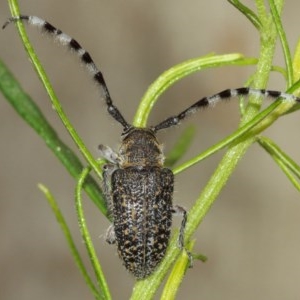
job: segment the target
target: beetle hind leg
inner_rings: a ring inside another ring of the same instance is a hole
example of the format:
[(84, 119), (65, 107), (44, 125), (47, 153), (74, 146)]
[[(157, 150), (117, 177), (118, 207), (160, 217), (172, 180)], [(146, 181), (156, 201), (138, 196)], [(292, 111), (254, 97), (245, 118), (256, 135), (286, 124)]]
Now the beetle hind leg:
[(184, 233), (186, 225), (187, 219), (187, 214), (186, 210), (183, 207), (176, 205), (172, 207), (172, 213), (177, 215), (181, 215), (182, 216), (182, 220), (179, 233), (178, 241), (178, 245), (180, 249), (185, 251), (188, 256), (189, 260), (189, 267), (191, 268), (193, 265), (193, 257), (191, 252), (185, 248), (184, 241)]

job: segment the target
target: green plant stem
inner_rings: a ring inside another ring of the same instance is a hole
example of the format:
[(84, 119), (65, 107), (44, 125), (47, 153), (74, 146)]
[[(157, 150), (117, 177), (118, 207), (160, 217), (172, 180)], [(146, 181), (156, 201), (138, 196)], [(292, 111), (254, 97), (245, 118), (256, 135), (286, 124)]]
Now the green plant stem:
[(70, 249), (77, 265), (83, 276), (87, 284), (91, 290), (95, 297), (95, 299), (99, 300), (104, 299), (95, 286), (92, 281), (84, 265), (83, 261), (77, 248), (75, 244), (69, 228), (63, 216), (55, 199), (47, 187), (46, 188), (43, 184), (39, 184), (38, 186), (39, 188), (44, 194), (49, 204), (52, 209), (67, 241)]
[[(182, 251), (180, 255), (180, 257), (174, 265), (169, 277), (164, 287), (164, 289), (161, 296), (161, 300), (171, 300), (176, 299), (176, 296), (178, 292), (180, 284), (182, 281), (186, 272), (186, 271), (190, 264), (189, 257), (186, 251)], [(186, 245), (186, 250), (190, 252), (191, 253), (195, 243), (195, 241), (193, 241)]]
[(79, 225), (81, 232), (82, 237), (84, 241), (86, 249), (90, 259), (96, 278), (99, 289), (103, 298), (104, 299), (108, 300), (112, 299), (110, 293), (106, 280), (104, 275), (92, 241), (86, 222), (83, 210), (81, 193), (86, 179), (88, 175), (92, 168), (85, 168), (82, 172), (77, 184), (75, 194), (75, 201), (78, 220)]

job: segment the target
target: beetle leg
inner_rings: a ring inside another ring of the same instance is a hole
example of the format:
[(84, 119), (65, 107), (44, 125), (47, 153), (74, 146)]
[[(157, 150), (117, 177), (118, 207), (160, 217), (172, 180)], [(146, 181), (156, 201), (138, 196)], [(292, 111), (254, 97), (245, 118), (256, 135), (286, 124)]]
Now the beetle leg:
[(193, 265), (193, 258), (191, 252), (186, 249), (184, 245), (184, 233), (187, 220), (187, 214), (186, 210), (183, 207), (176, 205), (172, 207), (172, 213), (177, 215), (181, 215), (182, 216), (182, 220), (180, 228), (179, 236), (178, 241), (178, 245), (181, 250), (185, 250), (188, 256), (189, 260), (189, 267), (192, 267)]
[(115, 234), (114, 227), (113, 225), (110, 225), (106, 232), (105, 238), (107, 243), (112, 244), (114, 244), (116, 242), (116, 238)]
[(98, 146), (98, 148), (100, 151), (100, 155), (107, 160), (112, 163), (117, 164), (118, 164), (119, 160), (118, 154), (115, 152), (109, 147), (101, 144), (101, 145)]
[(178, 241), (178, 245), (182, 250), (184, 247), (184, 232), (187, 219), (187, 214), (186, 210), (183, 207), (176, 205), (174, 207), (173, 205), (172, 212), (173, 214), (180, 215), (182, 216), (182, 220), (180, 230)]
[(109, 161), (109, 163), (104, 165), (103, 168), (103, 185), (102, 183), (103, 190), (106, 200), (107, 206), (110, 214), (112, 206), (111, 190), (111, 186), (110, 181), (111, 175), (117, 168), (119, 160), (118, 154), (115, 152), (109, 147), (101, 144), (101, 145), (97, 146), (100, 151), (100, 156)]
[(103, 165), (103, 178), (102, 187), (106, 202), (109, 214), (112, 212), (113, 203), (111, 193), (111, 177), (112, 173), (116, 170), (117, 166), (117, 165), (110, 163)]

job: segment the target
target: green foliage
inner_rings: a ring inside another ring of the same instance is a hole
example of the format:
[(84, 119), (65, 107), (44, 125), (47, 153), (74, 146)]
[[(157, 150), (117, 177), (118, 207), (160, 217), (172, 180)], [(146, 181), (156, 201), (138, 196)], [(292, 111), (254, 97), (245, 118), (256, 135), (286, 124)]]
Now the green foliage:
[[(97, 284), (93, 283), (87, 272), (74, 243), (69, 230), (54, 198), (44, 186), (40, 185), (53, 210), (67, 240), (75, 260), (92, 292), (96, 299), (111, 299), (110, 294), (85, 223), (81, 199), (81, 192), (83, 188), (102, 213), (107, 216), (107, 211), (100, 188), (96, 182), (89, 174), (92, 169), (101, 180), (101, 164), (94, 159), (65, 114), (37, 57), (29, 41), (22, 23), (17, 21), (18, 29), (25, 48), (39, 77), (43, 83), (54, 107), (71, 136), (83, 155), (89, 168), (85, 168), (78, 158), (60, 139), (58, 135), (47, 121), (35, 103), (23, 90), (4, 64), (0, 62), (0, 89), (7, 99), (19, 114), (39, 135), (77, 181), (77, 187), (75, 196), (79, 225), (95, 275)], [(209, 68), (223, 67), (229, 65), (245, 66), (251, 64), (256, 64), (256, 71), (251, 78), (251, 86), (255, 88), (266, 88), (271, 70), (280, 71), (286, 79), (287, 91), (296, 93), (300, 84), (299, 45), (293, 60), (280, 19), (283, 0), (269, 0), (270, 14), (263, 0), (256, 0), (257, 14), (238, 1), (229, 0), (255, 27), (258, 32), (261, 43), (259, 58), (247, 58), (240, 54), (217, 55), (213, 54), (189, 60), (175, 66), (163, 73), (149, 88), (142, 99), (133, 122), (135, 126), (146, 126), (148, 117), (156, 101), (163, 92), (179, 80), (193, 73)], [(277, 120), (281, 116), (298, 110), (300, 106), (278, 100), (260, 113), (259, 109), (262, 99), (251, 97), (245, 107), (241, 101), (242, 115), (238, 129), (233, 133), (207, 150), (172, 170), (176, 174), (197, 163), (223, 148), (227, 148), (227, 151), (214, 173), (189, 212), (185, 235), (185, 243), (191, 247), (195, 244), (188, 242), (224, 186), (240, 160), (251, 145), (256, 142), (264, 148), (284, 172), (293, 185), (299, 190), (300, 167), (277, 145), (271, 139), (257, 135)], [(171, 267), (174, 266), (163, 292), (162, 299), (174, 299), (185, 273), (188, 260), (177, 246), (178, 231), (173, 236), (165, 258), (154, 274), (142, 281), (138, 281), (133, 290), (132, 299), (152, 299)], [(189, 129), (183, 135), (167, 159), (167, 164), (172, 166), (180, 159), (187, 148), (193, 135), (193, 129)], [(285, 63), (285, 68), (273, 67), (272, 62), (278, 36), (282, 46)], [(20, 15), (17, 0), (9, 0), (12, 16)]]

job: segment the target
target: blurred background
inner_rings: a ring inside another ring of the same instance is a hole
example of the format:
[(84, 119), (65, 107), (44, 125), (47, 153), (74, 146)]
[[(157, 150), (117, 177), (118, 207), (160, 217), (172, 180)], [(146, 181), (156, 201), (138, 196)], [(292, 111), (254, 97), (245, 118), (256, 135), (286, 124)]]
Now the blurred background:
[[(132, 120), (140, 99), (150, 84), (165, 70), (182, 61), (214, 52), (219, 54), (237, 52), (253, 57), (259, 54), (259, 37), (253, 25), (225, 0), (205, 1), (126, 1), (32, 0), (20, 2), (22, 13), (44, 18), (78, 40), (90, 53), (103, 73), (113, 98), (127, 120)], [(197, 241), (195, 251), (207, 255), (208, 260), (205, 264), (198, 262), (188, 271), (178, 295), (178, 299), (299, 299), (300, 254), (300, 207), (299, 194), (272, 160), (257, 144), (247, 153), (194, 236)], [(74, 204), (74, 181), (40, 139), (17, 115), (0, 94), (0, 143), (0, 299), (93, 299), (72, 258), (65, 240), (52, 212), (36, 184), (41, 182), (48, 186), (55, 196), (71, 228), (78, 246), (84, 256), (85, 254), (76, 219)], [(94, 156), (98, 157), (97, 146), (101, 143), (117, 149), (122, 128), (106, 114), (104, 103), (100, 101), (97, 89), (75, 57), (39, 33), (36, 29), (27, 27), (30, 37), (68, 116)], [(178, 83), (163, 95), (151, 114), (150, 124), (155, 124), (168, 116), (179, 112), (202, 97), (228, 88), (240, 87), (254, 71), (254, 67), (225, 67), (217, 70), (213, 69), (190, 76)], [(182, 161), (189, 159), (234, 131), (239, 120), (238, 103), (234, 101), (197, 114), (179, 127), (162, 132), (158, 136), (168, 151), (187, 125), (194, 124), (197, 128), (197, 134), (192, 146)], [(36, 101), (62, 138), (76, 151), (74, 145), (52, 109), (47, 95), (29, 62), (14, 26), (10, 26), (0, 34), (1, 57), (14, 73), (24, 88)], [(135, 281), (123, 267), (114, 247), (106, 244), (103, 237), (109, 223), (90, 200), (86, 200), (84, 204), (89, 226), (114, 299), (128, 299)], [(189, 209), (210, 177), (222, 156), (223, 152), (215, 155), (177, 176), (174, 202)], [(281, 119), (263, 134), (272, 138), (299, 163), (300, 159), (299, 112)], [(288, 0), (283, 13), (283, 21), (292, 52), (300, 34), (298, 23), (299, 0)], [(286, 89), (281, 75), (273, 73), (268, 88), (278, 90)], [(5, 0), (1, 0), (0, 19), (2, 23), (11, 15)], [(274, 64), (284, 65), (279, 44)], [(254, 9), (254, 1), (242, 1)], [(174, 226), (179, 226), (181, 218), (175, 218)]]

